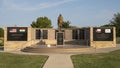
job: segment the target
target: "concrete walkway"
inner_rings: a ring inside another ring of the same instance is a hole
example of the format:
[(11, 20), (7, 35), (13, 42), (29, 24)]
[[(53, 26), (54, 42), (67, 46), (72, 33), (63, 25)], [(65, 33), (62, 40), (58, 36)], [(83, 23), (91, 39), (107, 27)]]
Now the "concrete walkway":
[(52, 54), (48, 56), (50, 57), (49, 58), (45, 64), (43, 68), (74, 68), (70, 57), (72, 55), (70, 54)]

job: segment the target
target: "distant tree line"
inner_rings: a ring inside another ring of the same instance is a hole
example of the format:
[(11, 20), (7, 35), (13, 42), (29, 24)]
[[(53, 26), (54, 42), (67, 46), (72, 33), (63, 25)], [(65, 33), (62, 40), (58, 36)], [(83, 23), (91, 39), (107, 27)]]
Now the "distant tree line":
[(62, 28), (79, 28), (76, 26), (69, 25), (72, 23), (69, 21), (63, 21)]

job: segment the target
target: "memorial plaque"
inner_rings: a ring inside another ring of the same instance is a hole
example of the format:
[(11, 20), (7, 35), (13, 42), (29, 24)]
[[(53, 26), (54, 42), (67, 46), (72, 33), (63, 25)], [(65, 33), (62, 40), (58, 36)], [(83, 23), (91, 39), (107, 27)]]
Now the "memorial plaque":
[(7, 30), (7, 41), (27, 41), (27, 30), (28, 32), (27, 27), (8, 27)]
[(41, 39), (41, 30), (36, 30), (36, 39)]
[(113, 28), (93, 28), (93, 40), (96, 41), (113, 41)]
[[(56, 36), (57, 32), (59, 32), (59, 30), (55, 30), (55, 38), (56, 40)], [(65, 30), (60, 30), (60, 32), (63, 32), (64, 34), (65, 35)], [(65, 36), (64, 36), (64, 37), (65, 40)]]
[(48, 30), (43, 30), (43, 39), (48, 39)]
[(57, 35), (57, 45), (63, 45), (63, 41), (64, 41), (63, 37), (63, 33), (58, 32)]
[(80, 40), (84, 40), (85, 38), (85, 30), (83, 29), (79, 29), (79, 38)]
[(78, 30), (72, 30), (72, 39), (76, 39), (77, 41), (78, 37)]

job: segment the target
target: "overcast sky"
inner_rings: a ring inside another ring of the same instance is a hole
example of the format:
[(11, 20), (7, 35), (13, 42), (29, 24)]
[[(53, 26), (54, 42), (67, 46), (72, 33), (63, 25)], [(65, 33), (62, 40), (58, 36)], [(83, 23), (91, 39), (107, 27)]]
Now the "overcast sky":
[(51, 19), (52, 23), (55, 29), (57, 26), (57, 19), (59, 15), (59, 14), (63, 14), (62, 15), (65, 21), (69, 20), (71, 23), (71, 25), (80, 27), (97, 26), (98, 26), (109, 23), (109, 22), (113, 17), (114, 14), (118, 12), (120, 12), (120, 0), (0, 0), (0, 27), (4, 27), (17, 25), (18, 26), (30, 26), (31, 22), (36, 20), (36, 18), (46, 16), (50, 19)]

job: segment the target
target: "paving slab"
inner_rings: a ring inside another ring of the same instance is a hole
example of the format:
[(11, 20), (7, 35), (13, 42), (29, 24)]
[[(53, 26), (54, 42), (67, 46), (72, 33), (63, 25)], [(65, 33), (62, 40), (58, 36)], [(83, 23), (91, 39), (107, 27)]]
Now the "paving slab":
[(43, 67), (44, 68), (74, 68), (70, 57), (72, 55), (70, 54), (51, 54), (50, 53), (49, 58)]

